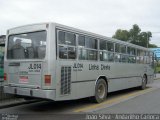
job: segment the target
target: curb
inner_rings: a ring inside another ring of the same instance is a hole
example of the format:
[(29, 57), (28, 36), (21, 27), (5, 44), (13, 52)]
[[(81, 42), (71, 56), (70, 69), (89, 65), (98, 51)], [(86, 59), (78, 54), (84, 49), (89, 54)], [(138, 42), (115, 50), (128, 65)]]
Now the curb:
[(9, 104), (4, 105), (0, 105), (0, 109), (12, 107), (21, 105), (25, 104), (36, 103), (34, 102), (39, 102), (41, 100), (31, 100), (29, 101), (23, 101)]
[(154, 78), (154, 80), (160, 80), (160, 78)]

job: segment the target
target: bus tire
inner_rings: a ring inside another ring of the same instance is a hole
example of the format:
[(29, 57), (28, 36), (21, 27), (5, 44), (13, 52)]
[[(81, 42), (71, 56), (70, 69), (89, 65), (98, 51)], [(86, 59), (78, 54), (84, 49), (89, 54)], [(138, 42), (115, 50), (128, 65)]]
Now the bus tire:
[(105, 100), (107, 96), (107, 85), (104, 79), (99, 79), (96, 84), (95, 89), (95, 96), (93, 96), (93, 101), (97, 103), (101, 103), (101, 102), (105, 101)]
[(146, 75), (143, 75), (142, 82), (142, 84), (140, 88), (142, 89), (140, 90), (144, 90), (146, 87), (147, 82), (147, 78)]

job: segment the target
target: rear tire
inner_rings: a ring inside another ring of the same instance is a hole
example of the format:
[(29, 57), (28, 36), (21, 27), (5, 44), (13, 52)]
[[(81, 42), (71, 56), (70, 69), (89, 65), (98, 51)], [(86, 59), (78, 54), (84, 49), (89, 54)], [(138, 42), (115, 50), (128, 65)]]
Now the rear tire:
[(106, 100), (107, 94), (107, 85), (104, 79), (99, 79), (96, 84), (95, 89), (95, 96), (92, 97), (92, 100), (97, 103), (100, 103)]
[(142, 84), (140, 88), (142, 89), (140, 90), (142, 90), (146, 89), (147, 79), (146, 75), (144, 75), (142, 79)]

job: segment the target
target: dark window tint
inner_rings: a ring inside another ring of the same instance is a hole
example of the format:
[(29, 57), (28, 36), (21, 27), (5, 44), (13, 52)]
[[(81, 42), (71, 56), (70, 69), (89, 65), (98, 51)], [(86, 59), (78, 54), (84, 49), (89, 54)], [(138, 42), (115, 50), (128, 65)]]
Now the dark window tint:
[(100, 52), (100, 61), (106, 61), (113, 62), (114, 60), (114, 53), (110, 52)]
[(97, 60), (97, 51), (91, 50), (87, 50), (88, 52), (87, 51), (88, 54), (87, 59), (90, 60)]
[(70, 33), (65, 33), (65, 41), (67, 45), (74, 45), (75, 47), (75, 38), (76, 38), (74, 34)]
[(74, 47), (60, 46), (59, 47), (59, 58), (64, 59), (76, 59), (76, 48)]
[(114, 49), (114, 44), (110, 42), (107, 42), (108, 51), (112, 51), (113, 53)]
[(97, 40), (93, 38), (86, 36), (85, 39), (85, 46), (86, 48), (97, 49)]
[(116, 52), (120, 53), (121, 52), (120, 48), (120, 44), (115, 44), (115, 52)]
[(75, 42), (76, 44), (75, 39), (76, 38), (74, 34), (66, 32), (60, 31), (58, 33), (59, 42), (57, 43), (62, 44), (71, 45), (75, 46)]
[(121, 62), (121, 54), (116, 53), (115, 56), (115, 62)]
[(124, 53), (125, 55), (126, 51), (126, 46), (125, 45), (121, 45), (121, 53)]
[(68, 59), (76, 59), (76, 48), (74, 47), (68, 47)]
[(81, 49), (80, 47), (79, 52), (79, 59), (82, 60), (86, 60), (87, 58), (87, 50), (85, 49)]
[(63, 59), (67, 59), (68, 54), (67, 53), (67, 47), (61, 46), (59, 46), (59, 58)]
[(61, 31), (58, 32), (59, 44), (66, 44), (65, 41), (65, 32)]
[(133, 47), (128, 47), (127, 49), (127, 53), (130, 55), (136, 55), (136, 49), (132, 48)]
[(107, 50), (107, 41), (103, 40), (100, 40), (100, 50)]
[(78, 37), (78, 45), (81, 46), (85, 46), (85, 37), (80, 35)]
[(7, 58), (10, 59), (41, 59), (45, 57), (46, 49), (46, 35), (47, 35), (46, 31), (37, 31), (39, 32), (26, 33), (14, 35), (10, 35), (9, 37), (7, 51)]
[(109, 57), (108, 52), (100, 52), (100, 61), (108, 61)]
[(122, 53), (121, 58), (121, 62), (124, 63), (128, 62), (128, 55), (123, 55)]

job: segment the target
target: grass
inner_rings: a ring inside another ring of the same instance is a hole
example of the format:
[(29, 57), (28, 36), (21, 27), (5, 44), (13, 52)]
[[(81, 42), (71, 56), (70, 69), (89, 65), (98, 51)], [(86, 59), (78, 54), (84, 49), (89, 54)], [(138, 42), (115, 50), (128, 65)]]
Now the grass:
[(160, 73), (160, 67), (156, 67), (156, 73)]

